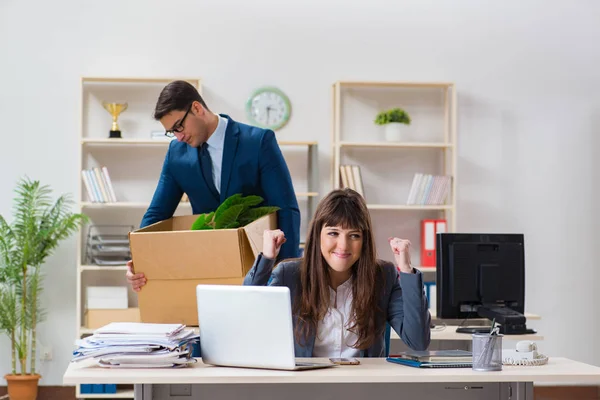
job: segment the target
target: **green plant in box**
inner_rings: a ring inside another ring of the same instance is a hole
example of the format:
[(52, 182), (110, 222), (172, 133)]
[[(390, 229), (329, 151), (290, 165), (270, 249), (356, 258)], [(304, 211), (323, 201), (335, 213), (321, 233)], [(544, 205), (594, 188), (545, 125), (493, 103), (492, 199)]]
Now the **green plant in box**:
[(273, 206), (256, 207), (264, 201), (262, 197), (255, 195), (243, 196), (240, 194), (234, 194), (228, 198), (213, 212), (200, 214), (192, 226), (191, 230), (231, 229), (233, 229), (244, 226), (266, 215), (279, 210), (279, 207)]

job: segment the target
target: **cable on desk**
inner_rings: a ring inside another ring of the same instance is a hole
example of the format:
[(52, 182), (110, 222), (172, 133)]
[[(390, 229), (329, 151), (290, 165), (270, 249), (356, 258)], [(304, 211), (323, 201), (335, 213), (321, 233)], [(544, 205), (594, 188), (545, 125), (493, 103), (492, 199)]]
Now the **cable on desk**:
[(433, 332), (443, 331), (447, 326), (446, 323), (441, 324), (443, 325), (434, 325), (431, 329), (432, 333)]

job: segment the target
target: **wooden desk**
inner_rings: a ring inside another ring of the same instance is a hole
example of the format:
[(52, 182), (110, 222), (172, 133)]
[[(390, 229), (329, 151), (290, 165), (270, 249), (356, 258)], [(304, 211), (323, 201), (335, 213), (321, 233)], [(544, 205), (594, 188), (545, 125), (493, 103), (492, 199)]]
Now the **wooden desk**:
[[(528, 400), (533, 399), (533, 382), (550, 382), (557, 381), (575, 384), (600, 384), (600, 368), (563, 358), (551, 358), (547, 365), (535, 367), (504, 366), (503, 371), (495, 372), (476, 372), (469, 368), (453, 369), (420, 369), (393, 364), (381, 359), (361, 359), (361, 366), (340, 366), (329, 369), (301, 371), (285, 371), (216, 367), (205, 365), (200, 361), (189, 368), (177, 369), (106, 369), (98, 367), (84, 367), (79, 364), (70, 364), (63, 377), (63, 383), (67, 385), (90, 383), (135, 384), (135, 400), (175, 400), (185, 396), (186, 400), (198, 400), (202, 398), (216, 398), (223, 399), (246, 398), (250, 399), (279, 398), (290, 400), (322, 397), (360, 399), (388, 396), (398, 397), (399, 392), (406, 398), (432, 399), (436, 398), (455, 399), (496, 399)], [(315, 362), (326, 362), (326, 359), (310, 359)]]

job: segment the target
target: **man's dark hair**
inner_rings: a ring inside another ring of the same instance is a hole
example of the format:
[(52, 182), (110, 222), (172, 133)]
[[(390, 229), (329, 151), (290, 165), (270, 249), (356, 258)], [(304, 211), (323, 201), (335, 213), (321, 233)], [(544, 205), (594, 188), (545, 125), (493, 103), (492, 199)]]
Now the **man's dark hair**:
[(193, 101), (198, 101), (205, 109), (210, 110), (195, 87), (186, 81), (178, 80), (170, 83), (164, 87), (160, 94), (155, 107), (154, 115), (154, 119), (159, 120), (167, 114), (175, 110), (184, 111), (188, 108)]

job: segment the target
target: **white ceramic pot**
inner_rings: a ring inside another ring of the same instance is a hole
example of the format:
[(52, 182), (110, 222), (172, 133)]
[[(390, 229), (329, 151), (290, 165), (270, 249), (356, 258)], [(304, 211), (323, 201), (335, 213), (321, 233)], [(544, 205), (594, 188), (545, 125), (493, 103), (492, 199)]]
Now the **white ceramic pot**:
[(406, 139), (404, 133), (406, 128), (405, 124), (397, 122), (392, 122), (384, 125), (385, 135), (385, 139), (390, 142), (398, 142)]

